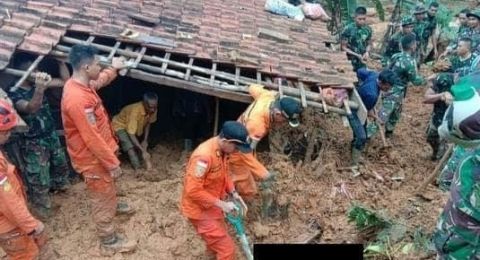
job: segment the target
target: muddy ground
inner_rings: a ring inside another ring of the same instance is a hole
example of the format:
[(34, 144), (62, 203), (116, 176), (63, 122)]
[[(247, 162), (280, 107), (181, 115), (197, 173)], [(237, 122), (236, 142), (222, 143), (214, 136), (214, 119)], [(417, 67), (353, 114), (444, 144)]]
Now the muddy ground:
[[(328, 243), (352, 243), (360, 241), (354, 226), (347, 222), (346, 212), (353, 201), (357, 201), (376, 209), (382, 209), (391, 217), (406, 220), (410, 231), (420, 226), (427, 232), (432, 231), (446, 197), (433, 186), (429, 187), (428, 194), (432, 201), (419, 200), (412, 197), (414, 190), (435, 166), (429, 159), (430, 150), (425, 141), (424, 134), (430, 108), (419, 103), (423, 94), (423, 89), (417, 88), (411, 90), (408, 96), (403, 118), (392, 141), (395, 145), (389, 156), (380, 150), (381, 143), (379, 138), (373, 140), (365, 166), (361, 168), (362, 175), (354, 178), (350, 172), (337, 170), (343, 166), (348, 166), (351, 129), (343, 127), (341, 119), (329, 115), (320, 117), (320, 126), (328, 140), (324, 140), (324, 148), (321, 152), (321, 161), (317, 170), (307, 172), (292, 165), (283, 155), (264, 153), (260, 156), (270, 167), (281, 173), (276, 189), (280, 195), (278, 200), (284, 205), (290, 201), (287, 219), (278, 218), (268, 221), (260, 221), (258, 203), (251, 204), (252, 212), (246, 221), (249, 237), (256, 242), (289, 243), (302, 241), (312, 232), (313, 228), (320, 227), (323, 233), (315, 242)], [(137, 208), (138, 212), (129, 219), (117, 219), (117, 225), (129, 238), (136, 239), (139, 243), (139, 248), (134, 254), (117, 254), (113, 259), (202, 259), (204, 252), (203, 244), (187, 221), (180, 215), (178, 207), (182, 186), (182, 177), (185, 161), (181, 154), (180, 144), (164, 143), (155, 147), (153, 153), (153, 161), (156, 168), (155, 178), (135, 177), (127, 164), (125, 168), (127, 173), (118, 181), (120, 199), (129, 202)], [(59, 259), (104, 259), (96, 256), (94, 248), (96, 243), (94, 227), (89, 216), (89, 210), (83, 183), (78, 183), (65, 194), (55, 195), (55, 203), (58, 207), (53, 218), (48, 224), (52, 246), (58, 254)], [(390, 178), (399, 176), (405, 179), (396, 182)]]

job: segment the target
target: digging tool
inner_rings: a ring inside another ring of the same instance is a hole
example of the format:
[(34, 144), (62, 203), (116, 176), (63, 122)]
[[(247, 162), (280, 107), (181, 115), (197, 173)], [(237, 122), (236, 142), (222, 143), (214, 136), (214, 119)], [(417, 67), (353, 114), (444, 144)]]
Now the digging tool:
[(450, 156), (453, 150), (453, 145), (449, 145), (448, 149), (447, 150), (444, 154), (441, 159), (438, 163), (435, 168), (424, 182), (419, 186), (415, 192), (415, 195), (419, 196), (423, 196), (423, 190), (434, 180), (437, 175), (439, 171)]
[(375, 121), (375, 122), (379, 129), (381, 140), (382, 140), (383, 148), (387, 148), (391, 146), (387, 143), (385, 135), (385, 130), (383, 126), (376, 120)]
[(233, 226), (236, 232), (236, 234), (240, 242), (243, 251), (247, 260), (253, 260), (253, 254), (249, 244), (248, 239), (246, 235), (245, 230), (243, 223), (243, 216), (245, 212), (245, 208), (244, 207), (239, 201), (235, 200), (234, 202), (237, 207), (237, 209), (230, 213), (226, 214), (226, 218), (229, 223)]

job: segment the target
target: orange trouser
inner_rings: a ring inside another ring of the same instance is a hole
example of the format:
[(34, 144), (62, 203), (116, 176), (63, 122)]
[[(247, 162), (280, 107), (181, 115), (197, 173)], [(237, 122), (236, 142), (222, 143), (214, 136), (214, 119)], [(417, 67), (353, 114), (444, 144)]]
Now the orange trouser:
[(32, 236), (24, 235), (18, 228), (5, 234), (0, 234), (0, 247), (4, 250), (7, 255), (7, 259), (12, 260), (31, 260), (39, 258), (39, 247)]
[(109, 237), (115, 233), (115, 229), (113, 219), (115, 217), (117, 204), (116, 189), (115, 184), (113, 179), (107, 171), (103, 169), (99, 169), (96, 173), (85, 173), (83, 174), (87, 188), (91, 206), (91, 214), (97, 230), (97, 234), (100, 238), (100, 239)]
[(217, 219), (199, 220), (189, 219), (195, 228), (197, 233), (202, 237), (202, 239), (206, 242), (207, 250), (215, 253), (217, 260), (230, 260), (234, 259), (235, 253), (235, 246), (234, 242), (228, 233), (224, 219)]

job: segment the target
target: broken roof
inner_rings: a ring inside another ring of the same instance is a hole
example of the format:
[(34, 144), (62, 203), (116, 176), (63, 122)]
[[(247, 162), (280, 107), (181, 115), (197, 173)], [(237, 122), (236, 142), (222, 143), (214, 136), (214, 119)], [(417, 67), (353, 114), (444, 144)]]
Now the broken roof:
[(171, 47), (150, 44), (143, 42), (142, 45), (152, 48), (168, 49), (169, 52), (185, 54), (191, 57), (211, 60), (220, 63), (231, 63), (238, 67), (254, 68), (263, 73), (282, 76), (325, 85), (350, 85), (357, 80), (351, 66), (344, 53), (327, 48), (326, 44), (334, 41), (323, 22), (307, 20), (299, 22), (264, 11), (265, 0), (199, 0), (195, 1), (181, 0), (48, 0), (40, 1), (2, 0), (0, 4), (0, 70), (5, 68), (16, 49), (43, 55), (48, 54), (68, 30), (115, 38), (121, 41), (120, 33), (129, 28), (145, 36), (159, 37), (174, 43)]

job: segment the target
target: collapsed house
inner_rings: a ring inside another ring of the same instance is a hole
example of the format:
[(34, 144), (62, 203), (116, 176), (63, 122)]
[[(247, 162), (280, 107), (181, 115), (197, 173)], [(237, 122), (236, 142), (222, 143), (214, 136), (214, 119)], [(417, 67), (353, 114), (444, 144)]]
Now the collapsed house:
[[(96, 47), (100, 52), (102, 62), (107, 63), (115, 56), (127, 57), (130, 67), (122, 73), (125, 77), (150, 83), (158, 87), (169, 87), (196, 92), (223, 99), (246, 103), (252, 102), (247, 90), (248, 84), (257, 83), (279, 92), (280, 96), (286, 95), (300, 100), (304, 107), (312, 107), (326, 113), (332, 112), (348, 116), (354, 108), (362, 118), (366, 118), (366, 111), (354, 88), (356, 77), (344, 53), (331, 48), (335, 42), (323, 22), (307, 20), (300, 22), (272, 14), (264, 11), (265, 0), (224, 1), (220, 0), (198, 1), (176, 0), (44, 0), (40, 1), (2, 0), (0, 4), (0, 77), (3, 83), (1, 88), (16, 87), (33, 75), (39, 64), (46, 59), (66, 61), (71, 46), (78, 44), (88, 44)], [(337, 106), (329, 105), (321, 94), (323, 88), (340, 88), (348, 91), (350, 97)], [(28, 70), (23, 71), (12, 68), (11, 61), (13, 56), (21, 51), (34, 55), (34, 61)]]

